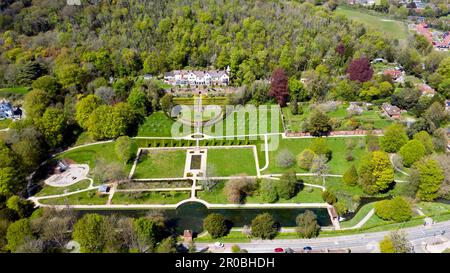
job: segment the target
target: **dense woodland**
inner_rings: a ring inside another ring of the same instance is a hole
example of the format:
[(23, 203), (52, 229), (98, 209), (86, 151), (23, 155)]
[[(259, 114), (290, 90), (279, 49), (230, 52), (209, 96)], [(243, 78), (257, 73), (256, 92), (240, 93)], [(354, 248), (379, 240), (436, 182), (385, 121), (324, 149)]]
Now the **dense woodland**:
[[(230, 66), (232, 83), (239, 91), (228, 98), (231, 103), (242, 104), (250, 101), (256, 104), (276, 101), (283, 107), (289, 102), (339, 100), (350, 101), (359, 100), (380, 104), (387, 101), (406, 109), (419, 119), (407, 132), (401, 127), (401, 135), (407, 138), (393, 150), (398, 151), (408, 140), (422, 131), (427, 132), (424, 138), (441, 140), (436, 151), (445, 150), (445, 131), (441, 128), (449, 119), (444, 110), (444, 100), (450, 96), (450, 58), (447, 53), (433, 51), (431, 46), (422, 36), (410, 35), (406, 45), (333, 13), (335, 2), (224, 0), (193, 0), (155, 1), (133, 0), (99, 1), (94, 5), (82, 0), (82, 6), (68, 6), (65, 0), (8, 0), (0, 3), (0, 87), (25, 86), (32, 89), (23, 98), (10, 93), (10, 99), (23, 105), (27, 118), (12, 124), (10, 130), (0, 135), (0, 238), (5, 238), (6, 230), (19, 237), (0, 241), (0, 248), (12, 252), (21, 250), (61, 251), (60, 242), (69, 240), (67, 234), (58, 234), (58, 238), (51, 237), (59, 228), (28, 219), (33, 209), (22, 197), (27, 197), (27, 178), (51, 153), (73, 144), (80, 133), (87, 131), (96, 140), (116, 138), (125, 135), (133, 135), (139, 123), (152, 112), (159, 110), (169, 111), (173, 101), (157, 81), (136, 80), (137, 76), (148, 73), (157, 76), (174, 69), (212, 67), (221, 69)], [(109, 249), (109, 241), (100, 246), (96, 245), (86, 251), (153, 251), (156, 245), (154, 239), (157, 221), (121, 219), (114, 219), (114, 226), (126, 226), (130, 233), (119, 235), (128, 246)], [(413, 84), (408, 82), (396, 89), (391, 78), (374, 74), (369, 62), (375, 58), (383, 58), (391, 62), (398, 61), (411, 74), (425, 80), (439, 92), (432, 98), (419, 98)], [(373, 187), (373, 162), (380, 160), (390, 165), (386, 155), (371, 154), (362, 170), (367, 179), (366, 192), (372, 193), (381, 190)], [(84, 223), (88, 228), (99, 227), (86, 233), (101, 230), (106, 237), (109, 218), (89, 215), (78, 227), (79, 234), (83, 233)], [(59, 216), (54, 212), (44, 213), (40, 211), (34, 214), (37, 219), (58, 218), (62, 228), (72, 229), (75, 220), (72, 215)], [(328, 132), (332, 129), (323, 113), (313, 113), (309, 122)], [(47, 245), (33, 246), (35, 237), (45, 238), (45, 232), (49, 232)], [(281, 91), (271, 90), (265, 80), (271, 78)], [(141, 232), (154, 240), (141, 242), (139, 238)], [(166, 247), (174, 252), (172, 239), (166, 239)], [(307, 79), (308, 85), (301, 84), (300, 78)], [(33, 240), (25, 241), (26, 236), (31, 236)], [(443, 195), (448, 196), (447, 185)]]

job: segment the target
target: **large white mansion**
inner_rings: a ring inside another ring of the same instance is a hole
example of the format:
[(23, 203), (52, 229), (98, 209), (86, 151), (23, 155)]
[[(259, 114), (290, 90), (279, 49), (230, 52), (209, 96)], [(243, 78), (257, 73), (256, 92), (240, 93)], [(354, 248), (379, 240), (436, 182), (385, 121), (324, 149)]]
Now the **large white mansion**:
[(164, 77), (164, 81), (168, 84), (175, 86), (180, 85), (180, 86), (187, 85), (204, 85), (211, 86), (216, 85), (225, 86), (229, 84), (230, 76), (230, 69), (228, 66), (226, 70), (175, 70), (171, 72), (165, 73)]

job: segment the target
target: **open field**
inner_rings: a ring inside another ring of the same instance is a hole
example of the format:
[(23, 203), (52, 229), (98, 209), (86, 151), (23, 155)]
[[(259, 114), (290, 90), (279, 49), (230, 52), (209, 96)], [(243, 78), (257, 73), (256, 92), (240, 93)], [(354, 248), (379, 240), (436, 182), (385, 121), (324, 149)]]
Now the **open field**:
[(335, 13), (339, 15), (344, 15), (348, 18), (364, 24), (368, 27), (374, 29), (381, 31), (392, 38), (400, 40), (406, 40), (408, 36), (408, 30), (406, 24), (400, 21), (393, 20), (388, 18), (384, 18), (380, 16), (376, 16), (368, 14), (346, 7), (339, 6), (336, 10)]
[(132, 177), (136, 179), (151, 178), (179, 178), (183, 177), (186, 158), (186, 149), (181, 149), (179, 150), (143, 150), (140, 156), (140, 159), (137, 165), (134, 173)]
[[(274, 203), (322, 203), (323, 201), (321, 194), (322, 194), (322, 190), (318, 188), (310, 187), (306, 186), (298, 192), (296, 196), (288, 200), (281, 198)], [(197, 192), (197, 197), (206, 201), (210, 203), (217, 204), (225, 204), (230, 203), (224, 193), (224, 188), (226, 181), (221, 181), (210, 191), (203, 190)], [(260, 195), (256, 192), (251, 196), (247, 196), (244, 202), (248, 204), (257, 203), (265, 203)], [(276, 183), (275, 179), (273, 183)]]
[[(329, 173), (334, 174), (342, 174), (353, 164), (359, 167), (360, 158), (366, 153), (364, 137), (349, 137), (347, 138), (326, 138), (327, 145), (332, 152), (332, 157), (328, 164), (329, 164)], [(285, 139), (279, 138), (279, 146), (277, 150), (269, 152), (269, 168), (264, 171), (265, 174), (282, 173), (288, 169), (277, 166), (277, 155), (283, 150), (287, 150), (295, 157), (303, 151), (304, 149), (309, 148), (314, 139), (310, 138)], [(356, 144), (353, 153), (354, 161), (347, 161), (345, 158), (347, 152), (346, 145), (346, 141), (352, 141)], [(302, 169), (295, 164), (292, 168), (296, 170), (296, 172), (310, 172), (307, 170)], [(364, 148), (359, 148), (360, 142)]]
[(0, 97), (9, 93), (10, 94), (18, 94), (23, 95), (29, 92), (30, 90), (30, 88), (28, 87), (9, 87), (7, 88), (0, 88)]
[(43, 204), (56, 205), (67, 205), (65, 204), (74, 205), (78, 204), (81, 205), (102, 205), (106, 204), (107, 200), (107, 195), (98, 195), (96, 189), (88, 191), (62, 197), (38, 200)]
[[(233, 112), (228, 114), (224, 120), (218, 122), (213, 125), (204, 127), (202, 131), (206, 134), (216, 136), (244, 135), (253, 134), (278, 133), (283, 131), (280, 112), (280, 108), (276, 105), (263, 105), (259, 107), (251, 105), (246, 105), (245, 107), (237, 108)], [(260, 123), (259, 120), (267, 121), (265, 123)]]
[[(373, 106), (373, 110), (366, 110), (361, 113), (361, 115), (354, 115), (350, 117), (346, 109), (348, 108), (349, 104), (347, 103), (342, 103), (344, 104), (338, 105), (336, 109), (326, 113), (333, 120), (337, 127), (333, 130), (343, 130), (366, 129), (382, 129), (393, 122), (381, 116), (381, 110), (377, 106)], [(310, 105), (306, 103), (302, 103), (301, 106), (303, 110), (303, 114), (299, 115), (292, 115), (290, 107), (284, 107), (282, 110), (285, 120), (286, 129), (292, 132), (298, 132), (302, 131), (303, 124), (308, 118), (311, 112)]]
[(250, 148), (215, 148), (213, 149), (208, 149), (207, 156), (207, 164), (208, 168), (209, 176), (231, 176), (243, 174), (250, 175), (256, 175), (256, 165), (253, 150)]
[(175, 204), (190, 197), (190, 192), (182, 192), (178, 191), (176, 192), (134, 192), (132, 193), (116, 192), (113, 197), (112, 202), (114, 204)]
[(174, 123), (174, 121), (161, 111), (150, 114), (152, 115), (148, 116), (138, 130), (137, 136), (142, 136), (163, 137), (171, 137), (171, 129)]
[(62, 194), (72, 192), (79, 190), (86, 189), (90, 184), (90, 180), (86, 179), (81, 181), (80, 181), (70, 186), (66, 187), (53, 187), (48, 185), (44, 185), (44, 187), (34, 196), (44, 196)]

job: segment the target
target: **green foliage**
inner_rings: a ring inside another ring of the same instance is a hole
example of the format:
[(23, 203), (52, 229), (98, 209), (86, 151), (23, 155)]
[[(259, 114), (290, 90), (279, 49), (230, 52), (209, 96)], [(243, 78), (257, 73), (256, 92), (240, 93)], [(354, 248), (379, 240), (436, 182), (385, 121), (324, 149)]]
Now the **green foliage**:
[(85, 214), (82, 218), (78, 220), (74, 226), (73, 231), (73, 236), (74, 240), (78, 242), (81, 248), (81, 252), (86, 253), (98, 253), (103, 252), (105, 246), (107, 233), (106, 224), (104, 217), (97, 214)]
[(135, 154), (137, 150), (136, 144), (132, 141), (130, 137), (126, 136), (122, 136), (118, 138), (117, 138), (115, 142), (115, 152), (120, 161), (124, 162), (124, 164), (131, 160)]
[(277, 226), (272, 216), (268, 213), (258, 214), (252, 221), (251, 226), (251, 232), (252, 236), (263, 239), (273, 239), (276, 235), (278, 232)]
[(409, 167), (414, 163), (420, 159), (425, 155), (425, 148), (423, 144), (419, 141), (414, 139), (415, 140), (411, 140), (402, 147), (401, 148), (399, 152), (403, 159), (403, 164), (405, 167)]
[(384, 134), (385, 135), (380, 138), (380, 143), (383, 150), (389, 153), (394, 153), (400, 150), (401, 147), (407, 143), (408, 139), (403, 126), (399, 124), (392, 124), (384, 130)]
[(304, 149), (297, 157), (297, 163), (299, 167), (305, 170), (310, 170), (315, 157), (318, 156), (310, 149)]
[(394, 179), (394, 171), (390, 161), (387, 153), (380, 151), (374, 151), (367, 155), (363, 158), (360, 166), (359, 175), (359, 183), (362, 187), (365, 192), (369, 194), (374, 194), (386, 190), (393, 181)]
[(177, 252), (176, 247), (177, 246), (176, 239), (176, 238), (172, 236), (164, 239), (161, 242), (156, 249), (156, 252), (159, 253), (175, 253)]
[(296, 195), (298, 191), (298, 186), (296, 174), (294, 170), (289, 170), (281, 176), (280, 180), (278, 181), (276, 185), (278, 196), (285, 199), (290, 199)]
[(304, 238), (310, 238), (317, 237), (319, 233), (320, 229), (320, 227), (317, 221), (317, 215), (313, 212), (307, 209), (304, 213), (300, 214), (296, 217), (296, 230), (299, 237)]
[(343, 174), (343, 182), (347, 185), (351, 186), (355, 186), (358, 182), (358, 175), (357, 170), (354, 164)]
[(395, 251), (393, 243), (389, 236), (385, 236), (383, 240), (379, 242), (379, 246), (381, 254), (382, 253), (395, 253)]
[(423, 145), (425, 149), (425, 153), (427, 154), (431, 154), (434, 150), (434, 148), (432, 138), (426, 131), (421, 131), (415, 134), (414, 133), (413, 139), (420, 141)]
[(203, 226), (205, 230), (209, 233), (211, 237), (215, 239), (218, 238), (225, 236), (228, 232), (228, 227), (227, 227), (225, 218), (220, 214), (216, 213), (210, 213), (203, 221)]
[(392, 231), (389, 235), (385, 236), (383, 240), (379, 243), (381, 253), (408, 253), (412, 252), (413, 249), (410, 243), (407, 239), (405, 233), (396, 231)]
[(143, 91), (139, 88), (133, 88), (129, 95), (127, 99), (128, 104), (140, 115), (142, 116), (146, 116), (148, 114), (147, 110), (149, 106), (149, 102), (147, 97), (144, 91)]
[(333, 204), (336, 203), (337, 199), (337, 197), (331, 192), (325, 190), (325, 191), (322, 192), (322, 198), (325, 202), (329, 204)]
[(146, 249), (144, 248), (149, 247), (152, 249), (155, 245), (157, 241), (157, 228), (158, 228), (155, 222), (149, 219), (142, 217), (133, 220), (133, 227), (135, 232), (137, 236), (138, 244), (139, 244), (141, 249)]
[(259, 191), (263, 201), (269, 203), (273, 203), (277, 201), (278, 199), (278, 195), (276, 182), (273, 180), (264, 179), (261, 182)]
[(66, 121), (64, 113), (61, 109), (51, 107), (46, 109), (42, 117), (39, 121), (39, 128), (44, 137), (45, 140), (48, 145), (53, 148), (58, 147), (63, 141), (63, 134), (65, 130), (66, 126)]
[(330, 161), (332, 154), (332, 152), (330, 148), (328, 147), (326, 138), (321, 138), (315, 138), (314, 139), (310, 147), (313, 152), (318, 155), (324, 155), (328, 161), (329, 159)]
[(384, 200), (380, 201), (375, 204), (375, 212), (377, 216), (385, 220), (392, 220), (398, 222), (404, 222), (409, 220), (412, 216), (412, 210), (411, 206), (408, 201), (401, 197), (397, 196), (390, 200)]
[(171, 94), (167, 93), (160, 99), (161, 109), (166, 113), (170, 113), (173, 106), (173, 96)]
[(40, 118), (50, 103), (50, 98), (48, 94), (44, 91), (40, 90), (33, 90), (28, 93), (25, 96), (23, 105), (27, 116), (28, 117), (32, 119), (36, 119)]
[(320, 136), (327, 135), (332, 129), (331, 123), (330, 122), (330, 118), (324, 113), (319, 110), (315, 109), (311, 114), (308, 121), (306, 130), (312, 134), (310, 135), (316, 136)]
[(437, 191), (438, 191), (444, 179), (444, 174), (442, 169), (437, 161), (432, 159), (425, 159), (418, 162), (414, 166), (418, 169), (420, 178), (419, 179), (419, 189), (418, 187), (417, 197), (425, 201), (432, 201), (438, 197)]
[(15, 252), (18, 248), (19, 247), (27, 241), (25, 240), (33, 239), (34, 235), (31, 228), (29, 219), (24, 218), (26, 219), (21, 219), (9, 225), (9, 226), (7, 230), (6, 238), (8, 243), (6, 247), (12, 252)]
[(61, 87), (61, 86), (56, 79), (52, 76), (45, 75), (37, 79), (32, 83), (32, 87), (33, 89), (37, 89), (45, 91), (51, 98), (55, 98), (59, 94)]
[(90, 115), (87, 123), (87, 127), (88, 131), (94, 138), (98, 140), (111, 138), (115, 138), (126, 134), (130, 127), (135, 121), (135, 117), (134, 112), (128, 104), (124, 103), (119, 103), (113, 106), (107, 105), (102, 105), (95, 109)]
[(94, 95), (89, 95), (79, 101), (76, 105), (76, 116), (75, 118), (78, 123), (83, 129), (87, 129), (88, 128), (88, 124), (89, 118), (92, 112), (99, 106), (100, 106), (101, 102), (100, 98)]

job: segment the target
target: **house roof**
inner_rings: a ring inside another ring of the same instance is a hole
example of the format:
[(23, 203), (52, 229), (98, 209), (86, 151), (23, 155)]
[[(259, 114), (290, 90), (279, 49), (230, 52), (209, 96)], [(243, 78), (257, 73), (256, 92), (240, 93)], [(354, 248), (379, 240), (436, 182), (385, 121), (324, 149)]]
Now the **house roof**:
[(384, 70), (383, 73), (385, 75), (389, 75), (393, 78), (396, 78), (401, 76), (402, 75), (402, 71), (394, 69), (386, 69), (388, 70)]
[(428, 94), (433, 95), (435, 94), (435, 90), (433, 88), (426, 84), (422, 83), (417, 85), (419, 89), (422, 93), (423, 94)]
[(396, 115), (402, 114), (401, 113), (401, 109), (396, 106), (394, 106), (388, 103), (384, 103), (383, 102), (382, 107), (387, 114), (391, 116)]

